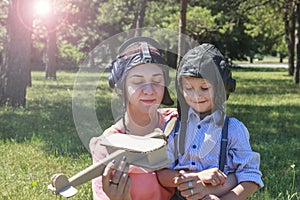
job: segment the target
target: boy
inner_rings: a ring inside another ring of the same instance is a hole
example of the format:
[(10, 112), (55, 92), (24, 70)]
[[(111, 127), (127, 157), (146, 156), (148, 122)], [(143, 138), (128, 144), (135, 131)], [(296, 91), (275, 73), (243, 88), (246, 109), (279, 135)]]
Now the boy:
[[(228, 143), (225, 147), (225, 154), (223, 159), (220, 155), (222, 136), (222, 130), (226, 117), (224, 105), (229, 96), (229, 94), (235, 90), (235, 80), (232, 79), (230, 70), (227, 65), (224, 58), (217, 48), (210, 44), (202, 44), (188, 52), (183, 58), (177, 70), (177, 90), (179, 109), (179, 128), (175, 129), (168, 139), (168, 154), (172, 162), (170, 169), (165, 169), (158, 172), (158, 177), (161, 184), (167, 187), (177, 187), (178, 191), (177, 196), (172, 199), (182, 199), (182, 197), (189, 199), (245, 199), (253, 193), (260, 187), (264, 187), (261, 178), (261, 172), (259, 171), (260, 155), (252, 150), (249, 141), (249, 134), (247, 129), (242, 122), (234, 118), (229, 118), (228, 123)], [(221, 158), (225, 164), (223, 168), (219, 162)]]

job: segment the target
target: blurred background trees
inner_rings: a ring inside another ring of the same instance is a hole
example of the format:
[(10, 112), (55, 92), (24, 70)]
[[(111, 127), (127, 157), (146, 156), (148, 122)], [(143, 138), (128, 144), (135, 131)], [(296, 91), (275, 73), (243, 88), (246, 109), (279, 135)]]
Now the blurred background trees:
[[(175, 31), (182, 30), (188, 35), (200, 43), (207, 42), (213, 43), (219, 48), (229, 61), (236, 60), (247, 60), (251, 63), (254, 58), (265, 55), (280, 55), (280, 61), (287, 56), (289, 67), (287, 74), (295, 76), (295, 83), (299, 82), (299, 64), (294, 64), (299, 53), (296, 49), (296, 43), (300, 41), (295, 30), (299, 29), (299, 18), (298, 14), (299, 0), (249, 0), (245, 1), (239, 0), (220, 1), (214, 0), (176, 0), (125, 0), (53, 0), (48, 2), (50, 7), (47, 12), (46, 6), (37, 8), (36, 4), (47, 0), (5, 0), (0, 2), (0, 105), (7, 104), (25, 106), (26, 87), (30, 84), (30, 70), (45, 70), (45, 77), (56, 79), (56, 69), (69, 69), (76, 70), (79, 64), (88, 53), (101, 42), (113, 35), (132, 29), (146, 27), (168, 28)], [(180, 15), (180, 10), (182, 3), (186, 4), (185, 16)], [(186, 21), (179, 30), (179, 20), (184, 16)], [(167, 57), (173, 65), (176, 58)], [(140, 34), (137, 29), (136, 35)]]

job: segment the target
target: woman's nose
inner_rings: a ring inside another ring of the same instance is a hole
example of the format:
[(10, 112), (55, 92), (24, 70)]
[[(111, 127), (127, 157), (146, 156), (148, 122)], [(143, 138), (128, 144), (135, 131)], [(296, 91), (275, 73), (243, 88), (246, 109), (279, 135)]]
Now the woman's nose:
[(143, 92), (146, 94), (152, 94), (154, 90), (153, 87), (154, 86), (150, 83), (148, 83), (144, 85), (143, 88)]

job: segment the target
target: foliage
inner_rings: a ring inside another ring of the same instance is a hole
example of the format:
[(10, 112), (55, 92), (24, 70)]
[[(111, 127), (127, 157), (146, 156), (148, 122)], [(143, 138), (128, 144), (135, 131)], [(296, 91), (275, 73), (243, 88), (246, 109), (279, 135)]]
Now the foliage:
[[(261, 38), (260, 43), (264, 45), (259, 45), (257, 52), (265, 54), (269, 53), (273, 50), (285, 54), (287, 53), (287, 48), (286, 44), (284, 40), (284, 29), (283, 14), (285, 13), (281, 12), (282, 7), (279, 2), (272, 4), (265, 3), (259, 2), (255, 2), (251, 4), (244, 2), (240, 7), (241, 10), (245, 11), (246, 16), (247, 14), (248, 21), (245, 22), (245, 32), (250, 36), (254, 38)], [(251, 9), (247, 7), (255, 7)]]
[(179, 9), (179, 2), (178, 4), (174, 4), (174, 2), (168, 1), (150, 1), (147, 3), (148, 7), (146, 9), (145, 22), (144, 26), (147, 27), (155, 27), (166, 28), (174, 31), (178, 30)]
[(212, 15), (211, 10), (207, 9), (208, 8), (196, 7), (190, 7), (189, 5), (187, 15), (187, 30), (192, 33), (191, 36), (195, 35), (196, 36), (200, 35), (200, 37), (204, 38), (209, 36), (207, 35), (213, 35), (213, 33), (218, 31), (218, 26), (216, 23), (216, 18), (220, 17), (221, 13), (215, 16)]
[(60, 59), (64, 61), (64, 63), (59, 63), (60, 67), (58, 68), (65, 69), (69, 69), (72, 67), (78, 67), (80, 62), (81, 62), (84, 57), (84, 53), (79, 51), (75, 46), (69, 43), (65, 43), (67, 44), (61, 44), (59, 48), (60, 54), (59, 54), (62, 59)]
[[(199, 43), (206, 42), (214, 43), (228, 57), (232, 59), (244, 59), (257, 53), (268, 54), (275, 51), (283, 53), (286, 53), (286, 47), (283, 34), (284, 31), (282, 6), (284, 1), (272, 2), (274, 1), (259, 1), (255, 0), (247, 1), (227, 1), (205, 0), (203, 1), (189, 1), (187, 12), (187, 34), (198, 41)], [(72, 0), (68, 1), (60, 0), (58, 2), (59, 6), (56, 10), (57, 14), (51, 18), (58, 18), (58, 25), (56, 31), (59, 46), (66, 43), (71, 44), (76, 47), (78, 51), (86, 55), (103, 40), (121, 32), (134, 28), (140, 1), (134, 0), (106, 0), (96, 1)], [(178, 31), (179, 7), (179, 1), (174, 2), (170, 0), (148, 0), (143, 27), (160, 27)], [(0, 2), (0, 9), (2, 14), (0, 17), (1, 24), (5, 24), (5, 13), (7, 13), (6, 8), (8, 1)], [(34, 42), (40, 42), (45, 43), (45, 37), (43, 32), (34, 32)], [(0, 49), (4, 47), (1, 43), (5, 35), (5, 29), (0, 29)], [(59, 55), (59, 63), (67, 63), (70, 61), (65, 56)], [(42, 24), (44, 20), (36, 19), (36, 26), (45, 31)], [(78, 54), (77, 60), (80, 60), (81, 54)]]
[[(61, 172), (71, 176), (93, 163), (90, 156), (78, 137), (72, 114), (72, 97), (73, 85), (76, 73), (59, 71), (57, 81), (46, 81), (42, 72), (32, 72), (33, 86), (27, 90), (27, 107), (14, 109), (9, 107), (0, 108), (0, 146), (1, 150), (0, 177), (0, 198), (9, 200), (16, 199), (20, 200), (35, 199), (44, 200), (61, 198), (53, 196), (47, 189), (52, 174)], [(293, 200), (300, 199), (300, 185), (299, 136), (300, 127), (298, 121), (300, 117), (299, 87), (291, 84), (291, 77), (285, 75), (285, 69), (253, 68), (232, 68), (233, 76), (237, 81), (237, 91), (230, 96), (226, 108), (228, 115), (239, 119), (246, 125), (250, 133), (253, 150), (261, 153), (261, 169), (263, 173), (263, 179), (265, 186), (248, 199), (257, 200), (280, 200), (284, 199)], [(87, 74), (89, 77), (99, 78), (99, 82), (96, 92), (96, 111), (101, 127), (106, 128), (113, 123), (110, 100), (112, 91), (107, 85), (107, 74), (103, 74), (100, 78), (98, 74)], [(73, 199), (92, 199), (91, 183), (87, 183), (79, 187), (79, 192)], [(86, 84), (91, 84), (88, 78)]]

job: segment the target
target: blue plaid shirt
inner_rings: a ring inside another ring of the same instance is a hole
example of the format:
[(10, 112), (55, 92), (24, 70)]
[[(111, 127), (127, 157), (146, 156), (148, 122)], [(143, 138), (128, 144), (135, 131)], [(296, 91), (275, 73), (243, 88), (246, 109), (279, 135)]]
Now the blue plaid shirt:
[[(184, 154), (179, 156), (179, 139), (177, 139), (178, 144), (175, 145), (174, 137), (175, 135), (179, 136), (180, 127), (177, 132), (173, 131), (168, 139), (167, 153), (172, 162), (170, 166), (171, 169), (179, 170), (182, 169), (194, 171), (199, 171), (212, 168), (219, 168), (219, 160), (221, 141), (222, 126), (219, 126), (215, 123), (220, 120), (221, 114), (217, 111), (201, 120), (199, 115), (194, 110), (190, 108), (188, 113), (188, 117), (186, 133), (184, 145)], [(261, 187), (263, 187), (263, 183), (261, 178), (262, 174), (259, 169), (260, 161), (260, 154), (252, 151), (249, 140), (249, 132), (243, 123), (234, 118), (230, 118), (228, 124), (228, 138), (226, 163), (224, 170), (224, 174), (235, 173), (238, 181), (238, 183), (246, 181), (256, 182)]]

